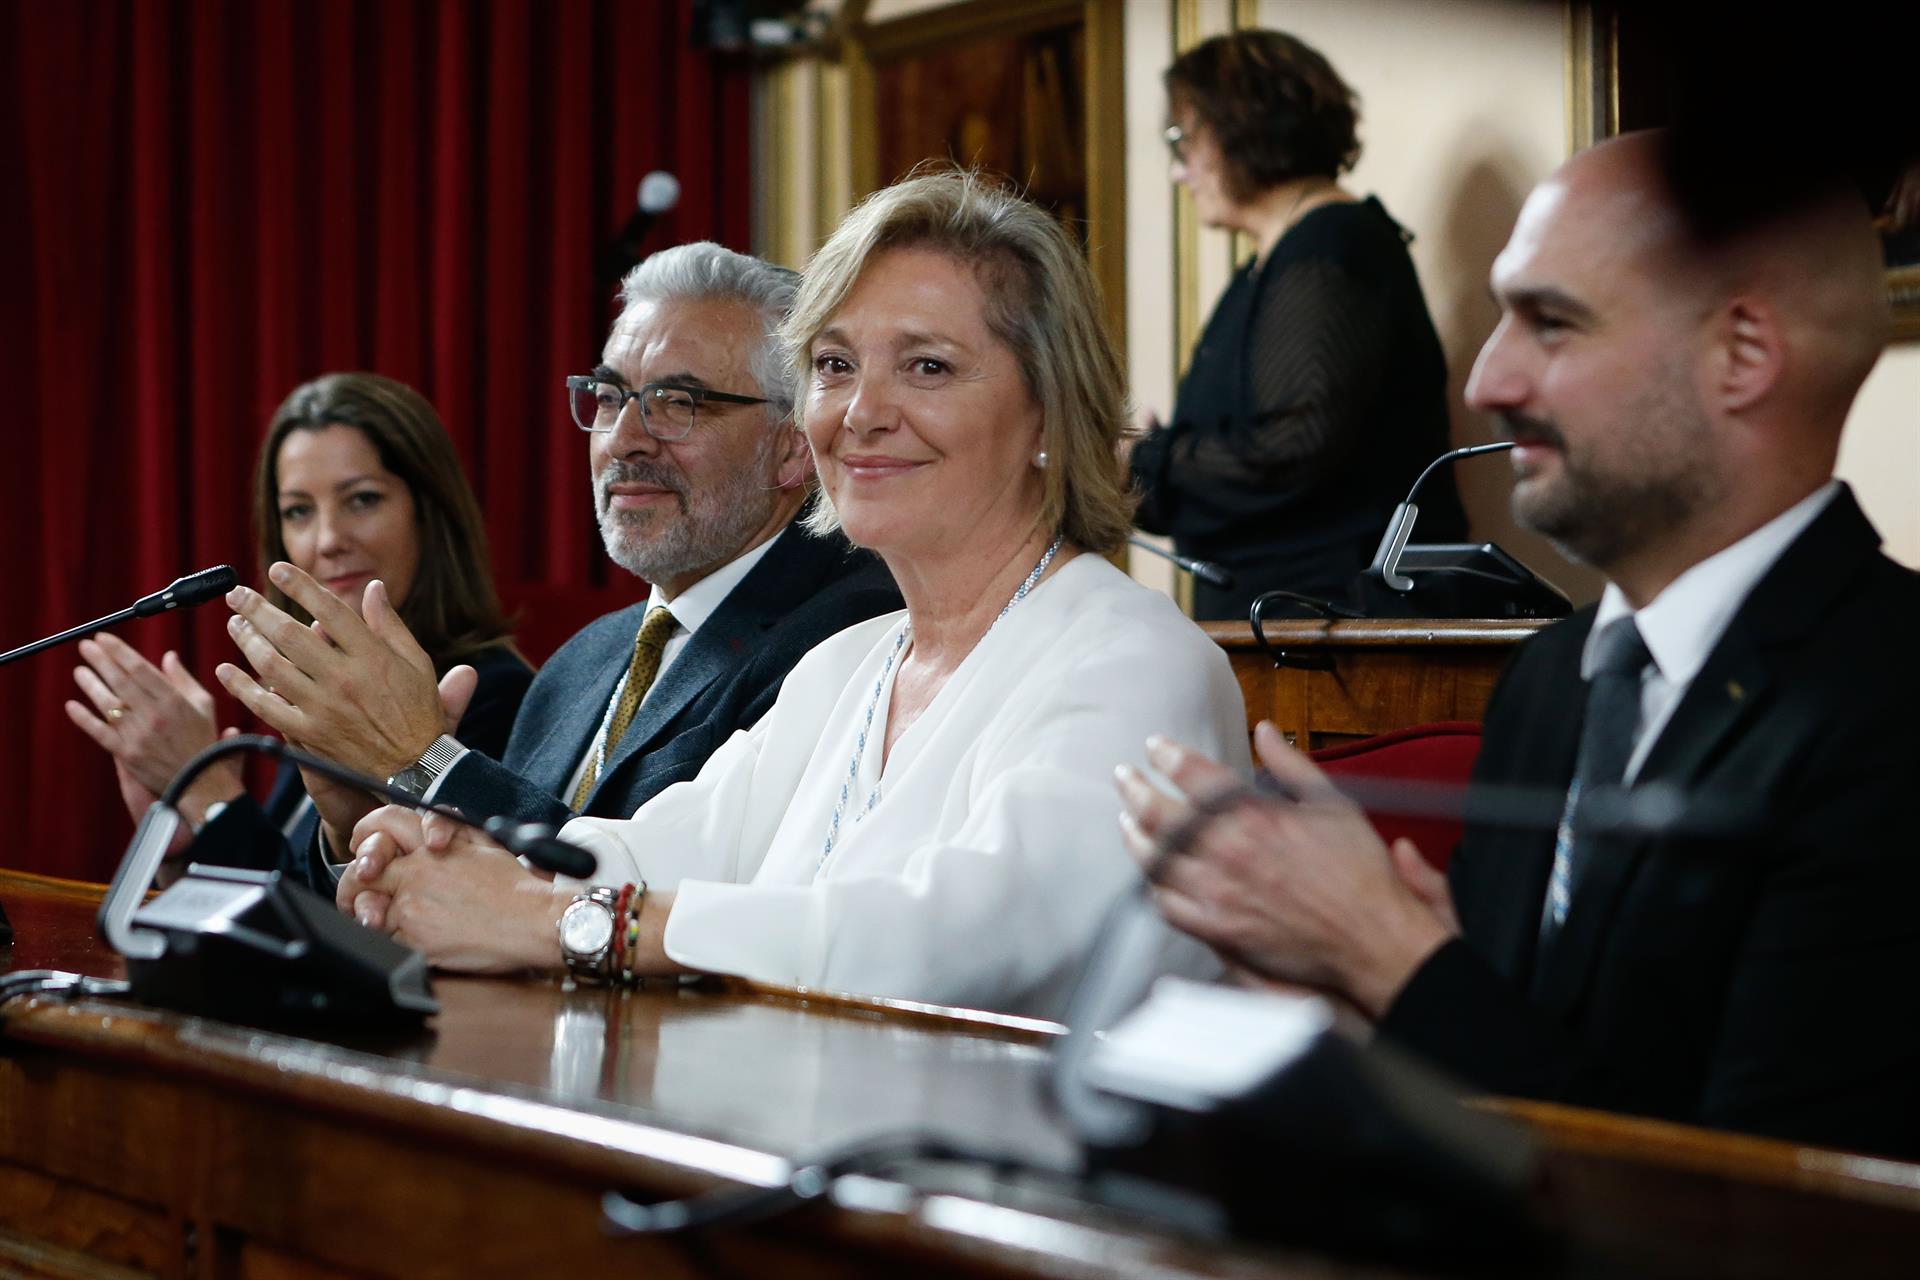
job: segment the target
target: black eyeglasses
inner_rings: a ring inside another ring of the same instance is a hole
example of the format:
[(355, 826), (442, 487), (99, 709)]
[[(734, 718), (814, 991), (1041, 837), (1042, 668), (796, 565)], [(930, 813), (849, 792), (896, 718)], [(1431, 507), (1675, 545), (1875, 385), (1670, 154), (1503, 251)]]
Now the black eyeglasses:
[(629, 400), (638, 401), (643, 429), (656, 440), (669, 441), (684, 440), (694, 427), (700, 405), (710, 402), (726, 404), (768, 404), (769, 399), (664, 383), (647, 383), (635, 389), (588, 375), (571, 375), (565, 379), (572, 419), (580, 429), (591, 432), (612, 432)]
[(1164, 131), (1163, 137), (1175, 161), (1184, 162), (1184, 153), (1186, 144), (1188, 140), (1182, 128), (1177, 125), (1169, 125)]

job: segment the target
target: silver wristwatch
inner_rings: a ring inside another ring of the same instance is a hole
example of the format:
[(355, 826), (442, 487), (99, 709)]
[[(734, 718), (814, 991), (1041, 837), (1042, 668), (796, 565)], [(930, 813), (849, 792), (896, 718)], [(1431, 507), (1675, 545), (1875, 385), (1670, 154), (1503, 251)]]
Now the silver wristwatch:
[(417, 799), (422, 798), (438, 778), (466, 750), (455, 738), (442, 733), (426, 750), (417, 761), (386, 779), (388, 785), (408, 793)]
[(609, 980), (614, 932), (619, 923), (615, 918), (619, 892), (610, 887), (596, 886), (576, 896), (562, 912), (557, 925), (559, 943), (569, 973), (576, 978), (603, 982)]

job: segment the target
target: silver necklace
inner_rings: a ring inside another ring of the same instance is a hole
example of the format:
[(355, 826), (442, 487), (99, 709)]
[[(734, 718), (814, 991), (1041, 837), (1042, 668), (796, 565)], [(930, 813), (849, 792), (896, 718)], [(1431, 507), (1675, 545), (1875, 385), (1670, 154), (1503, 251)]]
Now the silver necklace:
[[(831, 818), (816, 871), (822, 868), (835, 847), (863, 758), (881, 695), (887, 680), (911, 635), (910, 619), (903, 627), (887, 657), (873, 687), (845, 776)], [(1025, 597), (1042, 576), (1062, 544), (1062, 538), (1056, 537), (1048, 546), (1040, 559), (990, 625), (989, 631)], [(877, 804), (882, 788), (877, 779), (854, 821), (862, 820)]]

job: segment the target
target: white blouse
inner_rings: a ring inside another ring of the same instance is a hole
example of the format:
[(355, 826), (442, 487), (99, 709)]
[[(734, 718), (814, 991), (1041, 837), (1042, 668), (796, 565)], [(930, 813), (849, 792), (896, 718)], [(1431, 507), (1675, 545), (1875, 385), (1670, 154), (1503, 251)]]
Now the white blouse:
[[(720, 747), (696, 778), (664, 790), (627, 821), (577, 818), (562, 833), (599, 857), (596, 884), (645, 880), (652, 890), (677, 890), (665, 935), (665, 951), (679, 965), (763, 981), (1059, 1018), (1104, 910), (1137, 873), (1119, 838), (1113, 772), (1122, 761), (1144, 768), (1144, 739), (1155, 732), (1189, 743), (1246, 775), (1251, 769), (1242, 699), (1224, 654), (1166, 598), (1139, 585), (1097, 555), (1081, 554), (1055, 572), (993, 626), (880, 765), (893, 673), (884, 681), (831, 856), (822, 851), (877, 684), (907, 620), (903, 612), (861, 623), (826, 640), (795, 665), (767, 716)], [(878, 800), (861, 813), (877, 782)]]

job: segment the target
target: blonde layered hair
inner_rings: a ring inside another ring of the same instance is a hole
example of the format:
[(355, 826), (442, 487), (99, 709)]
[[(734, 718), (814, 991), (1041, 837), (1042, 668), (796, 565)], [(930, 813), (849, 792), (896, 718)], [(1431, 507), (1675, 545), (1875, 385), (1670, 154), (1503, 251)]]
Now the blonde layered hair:
[[(807, 266), (794, 308), (780, 331), (800, 388), (795, 419), (803, 430), (813, 340), (841, 308), (870, 260), (887, 249), (932, 249), (970, 267), (984, 289), (987, 327), (1015, 356), (1027, 390), (1042, 410), (1041, 446), (1051, 463), (1043, 472), (1042, 524), (1081, 549), (1107, 554), (1122, 545), (1130, 530), (1135, 499), (1116, 449), (1128, 426), (1128, 403), (1121, 363), (1100, 320), (1098, 292), (1078, 242), (1051, 214), (972, 170), (918, 172), (870, 196), (848, 215)], [(838, 518), (823, 490), (808, 523), (818, 533), (838, 528)]]

